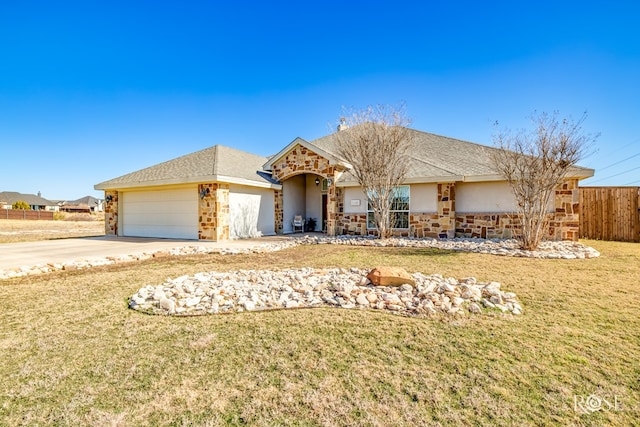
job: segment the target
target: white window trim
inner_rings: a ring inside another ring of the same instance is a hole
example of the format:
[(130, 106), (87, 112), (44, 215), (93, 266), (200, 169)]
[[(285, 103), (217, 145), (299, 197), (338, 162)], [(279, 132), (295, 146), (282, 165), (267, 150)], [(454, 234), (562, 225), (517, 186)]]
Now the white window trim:
[[(411, 209), (410, 211), (411, 201), (411, 185), (401, 185), (396, 188), (408, 187), (409, 199), (407, 205), (407, 210), (390, 210), (390, 214), (397, 212), (403, 213), (406, 212), (408, 217), (407, 218), (407, 227), (399, 228), (394, 227), (393, 230), (410, 230), (410, 215)], [(369, 209), (369, 204), (367, 199), (367, 209), (366, 222), (367, 230), (376, 230), (375, 224), (373, 227), (370, 227), (369, 214), (375, 212)]]

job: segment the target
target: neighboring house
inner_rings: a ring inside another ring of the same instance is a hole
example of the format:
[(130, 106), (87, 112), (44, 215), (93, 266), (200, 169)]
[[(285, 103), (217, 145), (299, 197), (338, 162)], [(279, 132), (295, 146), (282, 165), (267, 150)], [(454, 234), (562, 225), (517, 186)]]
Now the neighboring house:
[[(310, 142), (298, 137), (275, 155), (267, 158), (219, 145), (97, 184), (94, 189), (105, 191), (106, 234), (116, 235), (216, 240), (293, 232), (293, 217), (316, 218), (317, 229), (330, 235), (351, 234), (367, 235), (375, 233), (365, 194), (350, 172), (351, 166), (337, 154), (335, 133)], [(415, 145), (408, 175), (399, 190), (395, 206), (396, 234), (418, 237), (510, 237), (519, 224), (514, 212), (514, 200), (507, 182), (492, 169), (489, 154), (494, 148), (411, 129)], [(578, 180), (593, 176), (594, 170), (575, 166), (569, 173), (549, 207), (550, 223), (548, 238), (577, 240), (578, 236)]]
[(101, 200), (91, 196), (85, 196), (85, 197), (72, 201), (65, 201), (59, 204), (61, 211), (73, 213), (91, 213), (102, 212), (104, 209), (103, 200)]
[(55, 202), (42, 198), (40, 192), (36, 195), (30, 194), (24, 194), (16, 192), (0, 192), (0, 208), (11, 209), (13, 204), (18, 201), (25, 201), (31, 208), (33, 210), (58, 211), (59, 207)]

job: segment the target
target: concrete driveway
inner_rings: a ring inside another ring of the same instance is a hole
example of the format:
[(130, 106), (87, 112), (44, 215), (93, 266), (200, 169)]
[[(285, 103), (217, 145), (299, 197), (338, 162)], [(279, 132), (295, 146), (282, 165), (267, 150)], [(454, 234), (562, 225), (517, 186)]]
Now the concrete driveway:
[(280, 241), (288, 238), (283, 236), (270, 236), (258, 238), (216, 242), (189, 240), (120, 237), (108, 236), (101, 236), (99, 237), (77, 238), (5, 244), (0, 244), (0, 270), (6, 270), (17, 269), (24, 266), (33, 266), (51, 263), (57, 263), (62, 264), (77, 261), (97, 259), (113, 256), (122, 256), (156, 252), (186, 246), (198, 246), (214, 248), (248, 248), (264, 244)]

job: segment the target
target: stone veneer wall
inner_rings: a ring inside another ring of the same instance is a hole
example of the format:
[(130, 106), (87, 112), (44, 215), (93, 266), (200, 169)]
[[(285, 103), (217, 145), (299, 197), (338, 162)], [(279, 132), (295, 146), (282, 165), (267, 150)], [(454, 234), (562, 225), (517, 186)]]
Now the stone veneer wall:
[[(438, 227), (439, 228), (438, 237), (443, 238), (451, 238), (455, 237), (455, 183), (439, 183), (437, 191)], [(436, 227), (434, 223), (433, 228)]]
[[(462, 237), (493, 238), (513, 238), (517, 236), (521, 227), (521, 222), (519, 216), (513, 213), (471, 213), (455, 212), (455, 191), (453, 183), (438, 184), (438, 212), (411, 212), (409, 217), (410, 225), (409, 230), (395, 230), (393, 235), (404, 235), (421, 238), (425, 237), (442, 238)], [(576, 241), (579, 236), (579, 191), (577, 179), (571, 179), (562, 183), (555, 192), (555, 211), (548, 215), (549, 227), (545, 238), (553, 240), (569, 240)], [(366, 229), (366, 214), (345, 214), (339, 209), (337, 234), (376, 235), (375, 231)], [(342, 207), (343, 200), (339, 199), (338, 208)]]
[[(105, 234), (117, 236), (118, 234), (118, 192), (111, 190), (106, 190), (105, 193)], [(110, 195), (112, 199), (109, 203), (106, 200)]]
[(274, 220), (275, 222), (274, 227), (275, 233), (280, 234), (283, 232), (284, 215), (283, 208), (283, 190), (274, 190)]
[(456, 213), (456, 237), (490, 238), (512, 238), (517, 236), (521, 223), (518, 215), (506, 213)]
[(290, 177), (303, 173), (312, 173), (324, 176), (326, 178), (334, 178), (335, 171), (335, 167), (330, 164), (329, 160), (312, 151), (300, 145), (296, 145), (287, 155), (282, 157), (279, 162), (273, 164), (272, 175), (281, 182)]
[[(545, 238), (551, 240), (566, 240), (577, 241), (579, 237), (579, 187), (577, 179), (568, 179), (558, 186), (555, 192), (554, 207), (554, 213), (549, 213), (547, 219), (549, 226)], [(456, 236), (463, 237), (504, 238), (511, 238), (517, 236), (521, 227), (521, 223), (519, 215), (511, 213), (456, 213)]]
[(568, 179), (557, 188), (555, 194), (555, 214), (550, 223), (550, 234), (552, 239), (557, 240), (566, 240), (577, 241), (579, 237), (579, 183), (578, 179)]
[(229, 185), (221, 183), (207, 183), (198, 185), (198, 194), (204, 194), (204, 198), (199, 196), (199, 204), (198, 208), (199, 220), (199, 239), (217, 241), (229, 239)]
[[(338, 204), (337, 189), (335, 183), (340, 173), (335, 166), (331, 164), (329, 160), (309, 149), (300, 145), (297, 145), (277, 162), (272, 165), (272, 176), (281, 182), (293, 176), (305, 173), (312, 173), (323, 177), (332, 181), (327, 193), (327, 235), (336, 235), (337, 219), (338, 215), (337, 202)], [(276, 208), (276, 232), (282, 232), (282, 221), (278, 230), (278, 222), (283, 220), (278, 218), (278, 212)], [(281, 196), (276, 195), (276, 201)]]

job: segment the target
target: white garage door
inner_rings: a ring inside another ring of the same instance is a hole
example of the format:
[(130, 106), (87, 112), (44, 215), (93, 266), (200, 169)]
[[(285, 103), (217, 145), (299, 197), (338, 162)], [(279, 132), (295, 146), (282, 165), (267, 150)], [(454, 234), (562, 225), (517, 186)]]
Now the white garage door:
[(198, 201), (196, 188), (188, 189), (153, 191), (124, 192), (122, 204), (123, 214), (122, 218), (123, 236), (193, 239), (198, 239)]

